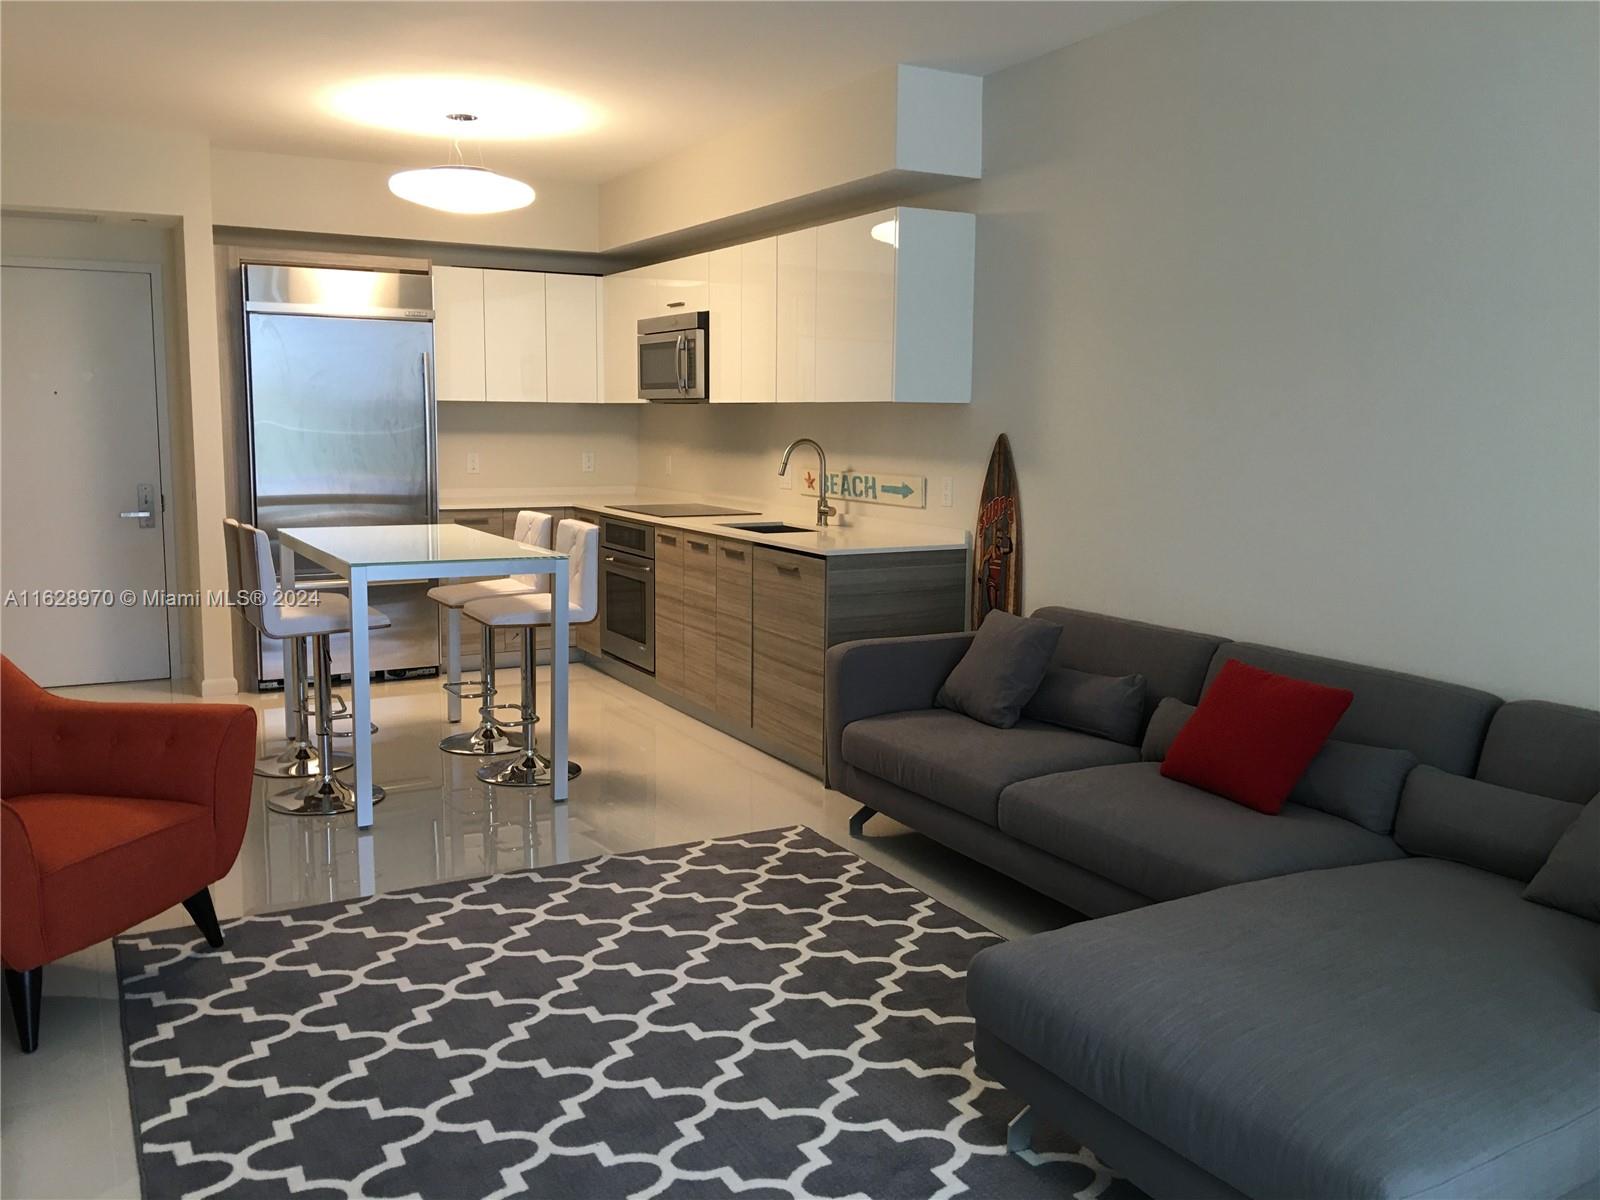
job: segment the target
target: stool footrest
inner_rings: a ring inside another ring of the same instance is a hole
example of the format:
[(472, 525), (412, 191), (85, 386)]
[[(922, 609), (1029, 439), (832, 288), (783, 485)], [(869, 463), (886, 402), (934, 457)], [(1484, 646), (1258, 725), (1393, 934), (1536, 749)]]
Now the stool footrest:
[(445, 691), (456, 696), (461, 699), (474, 699), (481, 698), (483, 693), (481, 686), (475, 683), (446, 681), (442, 686)]

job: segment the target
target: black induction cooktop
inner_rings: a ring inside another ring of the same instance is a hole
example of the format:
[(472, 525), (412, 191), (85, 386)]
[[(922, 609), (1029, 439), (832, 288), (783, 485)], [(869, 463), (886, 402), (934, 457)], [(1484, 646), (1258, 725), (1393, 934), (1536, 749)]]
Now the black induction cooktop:
[(743, 515), (756, 515), (756, 510), (725, 507), (702, 503), (678, 502), (634, 505), (630, 506), (616, 505), (608, 506), (620, 511), (655, 517), (674, 518)]

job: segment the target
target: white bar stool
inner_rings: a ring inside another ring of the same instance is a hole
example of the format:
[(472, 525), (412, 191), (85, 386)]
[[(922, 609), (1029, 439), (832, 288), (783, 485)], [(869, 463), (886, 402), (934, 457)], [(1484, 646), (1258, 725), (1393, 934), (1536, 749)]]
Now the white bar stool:
[[(268, 535), (258, 528), (239, 522), (235, 529), (241, 566), (254, 595), (247, 595), (246, 616), (264, 635), (282, 639), (311, 639), (315, 676), (316, 758), (318, 770), (301, 786), (267, 797), (269, 809), (294, 816), (335, 816), (356, 811), (354, 791), (335, 776), (339, 768), (332, 747), (332, 674), (331, 635), (351, 630), (352, 614), (348, 598), (333, 591), (321, 590), (316, 603), (278, 603), (279, 588)], [(370, 629), (386, 628), (391, 621), (379, 611), (369, 608), (364, 615)], [(383, 799), (383, 789), (373, 786), (374, 802)]]
[[(548, 591), (470, 601), (465, 606), (465, 615), (489, 628), (518, 628), (522, 630), (521, 661), (521, 711), (522, 741), (518, 758), (502, 763), (490, 763), (479, 769), (476, 777), (489, 784), (511, 787), (541, 787), (551, 783), (550, 759), (537, 751), (535, 729), (538, 722), (536, 694), (536, 630), (552, 623), (553, 596)], [(555, 549), (568, 554), (570, 563), (568, 621), (575, 624), (592, 620), (597, 615), (599, 530), (595, 524), (574, 520), (562, 520), (557, 528)], [(568, 779), (578, 777), (582, 767), (569, 761)]]
[[(259, 758), (254, 765), (254, 774), (269, 778), (309, 778), (321, 772), (316, 748), (309, 739), (307, 686), (304, 668), (304, 638), (284, 639), (282, 644), (285, 678), (284, 685), (291, 698), (286, 710), (286, 746), (277, 754)], [(243, 609), (249, 623), (259, 631), (260, 623), (252, 598), (261, 591), (255, 578), (253, 552), (241, 562), (239, 522), (231, 517), (223, 520), (231, 604)], [(335, 753), (331, 761), (333, 770), (347, 770), (354, 762), (350, 756)]]
[[(515, 751), (520, 741), (515, 731), (496, 719), (496, 704), (494, 630), (486, 625), (482, 629), (482, 658), (480, 684), (477, 692), (462, 688), (460, 666), (460, 628), (463, 606), (474, 600), (545, 592), (549, 580), (543, 575), (526, 575), (437, 586), (429, 590), (428, 596), (445, 609), (447, 634), (446, 667), (447, 718), (452, 724), (461, 721), (461, 699), (479, 698), (479, 725), (471, 731), (448, 736), (438, 743), (443, 752), (467, 756), (488, 757)], [(535, 510), (522, 510), (518, 513), (513, 538), (521, 544), (539, 547), (549, 546), (552, 516)]]

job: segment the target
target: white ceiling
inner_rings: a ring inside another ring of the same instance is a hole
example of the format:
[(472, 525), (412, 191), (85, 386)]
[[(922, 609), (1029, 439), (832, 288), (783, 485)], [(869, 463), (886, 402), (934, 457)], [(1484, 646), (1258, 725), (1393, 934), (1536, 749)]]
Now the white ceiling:
[(328, 114), (321, 99), (334, 86), (374, 76), (421, 74), (508, 79), (568, 93), (598, 108), (596, 127), (564, 138), (483, 144), (487, 165), (555, 178), (604, 181), (705, 135), (900, 62), (985, 75), (1162, 8), (1146, 2), (1061, 2), (645, 3), (321, 2), (15, 2), (0, 4), (0, 101), (6, 114), (97, 120), (206, 133), (217, 146), (418, 165), (442, 159), (440, 139), (362, 127)]

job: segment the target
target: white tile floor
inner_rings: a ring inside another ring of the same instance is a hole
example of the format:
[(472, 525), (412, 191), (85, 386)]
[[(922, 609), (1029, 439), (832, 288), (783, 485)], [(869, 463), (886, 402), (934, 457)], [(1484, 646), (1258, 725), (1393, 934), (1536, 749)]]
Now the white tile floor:
[[(814, 779), (590, 668), (573, 667), (571, 755), (585, 767), (565, 806), (554, 806), (546, 793), (491, 789), (474, 779), (477, 760), (445, 756), (435, 746), (446, 731), (443, 697), (435, 680), (387, 684), (374, 689), (376, 774), (389, 793), (370, 832), (357, 832), (352, 819), (308, 820), (270, 813), (262, 801), (282, 781), (258, 781), (251, 820), (237, 864), (212, 892), (222, 918), (361, 895), (359, 856), (370, 851), (377, 891), (790, 824), (808, 825), (1003, 934), (1011, 936), (1061, 925), (1070, 915), (1051, 902), (879, 816), (864, 840), (851, 839), (846, 822), (857, 806)], [(109, 942), (46, 967), (40, 1050), (28, 1057), (17, 1051), (8, 1011), (0, 1038), (0, 1196), (17, 1198), (138, 1196), (138, 1188), (122, 1059), (116, 984)], [(64, 693), (90, 699), (190, 700), (162, 683), (74, 689)], [(244, 696), (260, 712), (263, 747), (282, 738), (281, 702), (275, 696)], [(188, 923), (181, 907), (148, 924), (160, 928)]]

